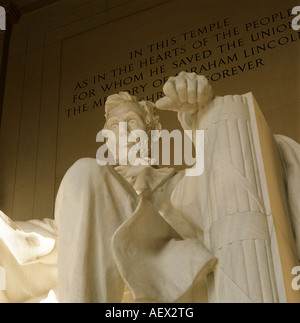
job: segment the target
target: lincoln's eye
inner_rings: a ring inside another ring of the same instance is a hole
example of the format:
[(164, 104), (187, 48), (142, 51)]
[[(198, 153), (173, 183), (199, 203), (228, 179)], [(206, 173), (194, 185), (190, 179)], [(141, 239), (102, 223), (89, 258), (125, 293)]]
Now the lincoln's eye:
[(128, 123), (131, 125), (135, 125), (137, 122), (137, 120), (135, 119), (130, 119)]
[(111, 130), (115, 131), (118, 130), (118, 124), (116, 123), (112, 125), (111, 126)]

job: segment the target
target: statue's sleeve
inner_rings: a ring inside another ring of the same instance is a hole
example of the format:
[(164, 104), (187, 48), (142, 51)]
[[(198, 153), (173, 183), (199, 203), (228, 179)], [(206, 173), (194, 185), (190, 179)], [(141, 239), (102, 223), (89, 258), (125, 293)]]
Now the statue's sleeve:
[(56, 232), (54, 220), (46, 219), (42, 221), (38, 220), (34, 220), (25, 222), (14, 222), (0, 210), (0, 303), (8, 303), (39, 302), (47, 297), (50, 290), (55, 290), (57, 286), (57, 261)]

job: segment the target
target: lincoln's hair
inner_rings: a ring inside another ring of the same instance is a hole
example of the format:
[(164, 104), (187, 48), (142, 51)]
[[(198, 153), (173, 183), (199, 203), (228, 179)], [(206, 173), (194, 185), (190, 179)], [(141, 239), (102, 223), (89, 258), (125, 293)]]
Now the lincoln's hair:
[[(121, 105), (127, 102), (133, 102), (139, 105), (144, 116), (144, 120), (147, 126), (149, 131), (154, 130), (159, 130), (159, 132), (162, 128), (161, 124), (159, 121), (159, 117), (155, 112), (155, 104), (149, 101), (138, 101), (137, 97), (133, 96), (126, 92), (120, 92), (119, 94), (115, 94), (108, 97), (105, 106), (105, 114), (106, 120), (108, 120), (110, 112), (111, 111)], [(106, 124), (105, 127), (106, 129)]]

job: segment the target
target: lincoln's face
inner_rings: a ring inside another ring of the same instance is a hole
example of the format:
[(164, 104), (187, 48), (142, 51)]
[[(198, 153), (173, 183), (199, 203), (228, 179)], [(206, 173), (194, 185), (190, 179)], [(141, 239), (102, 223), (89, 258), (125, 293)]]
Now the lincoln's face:
[[(147, 133), (148, 127), (144, 121), (144, 116), (143, 111), (139, 105), (139, 104), (132, 102), (126, 102), (112, 110), (110, 112), (107, 119), (106, 126), (107, 128), (115, 133), (117, 151), (123, 144), (127, 143), (127, 150), (129, 151), (136, 143), (132, 142), (128, 142), (127, 138), (132, 131), (137, 130), (141, 130)], [(122, 140), (120, 145), (120, 138), (126, 138), (126, 140)]]
[(126, 102), (111, 111), (110, 111), (108, 119), (106, 124), (108, 129), (113, 131), (117, 135), (119, 135), (119, 126), (120, 122), (127, 122), (127, 131), (128, 133), (134, 130), (142, 130), (147, 131), (147, 126), (144, 121), (143, 111), (142, 111), (140, 106), (136, 103), (132, 102)]

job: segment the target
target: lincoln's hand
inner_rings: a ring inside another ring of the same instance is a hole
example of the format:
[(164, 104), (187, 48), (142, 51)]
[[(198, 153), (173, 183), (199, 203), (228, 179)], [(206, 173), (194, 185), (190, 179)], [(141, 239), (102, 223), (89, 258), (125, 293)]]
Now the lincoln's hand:
[(178, 112), (194, 113), (206, 104), (213, 99), (214, 96), (212, 88), (204, 76), (193, 73), (182, 72), (176, 77), (170, 77), (164, 86), (163, 90), (166, 96), (156, 102), (156, 107), (161, 110), (172, 110)]

